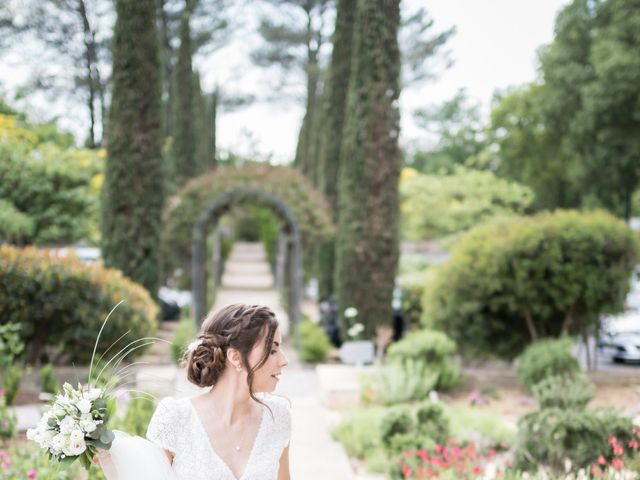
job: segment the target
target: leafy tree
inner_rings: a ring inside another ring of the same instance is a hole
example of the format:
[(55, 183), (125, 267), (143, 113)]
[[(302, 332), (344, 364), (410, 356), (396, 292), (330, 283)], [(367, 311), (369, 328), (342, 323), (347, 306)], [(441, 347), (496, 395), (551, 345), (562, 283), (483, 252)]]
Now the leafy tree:
[(582, 213), (558, 210), (554, 213), (543, 213), (528, 217), (500, 220), (473, 229), (458, 241), (448, 261), (434, 269), (425, 286), (423, 320), (429, 326), (444, 330), (454, 339), (462, 351), (469, 355), (496, 355), (511, 359), (521, 352), (532, 340), (569, 334), (583, 334), (595, 330), (601, 315), (621, 311), (630, 285), (629, 279), (638, 259), (638, 239), (623, 222), (604, 212)]
[(416, 120), (429, 134), (438, 139), (434, 147), (427, 150), (420, 150), (415, 153), (410, 165), (423, 173), (433, 173), (440, 174), (453, 172), (457, 166), (464, 165), (473, 166), (473, 157), (478, 155), (487, 144), (486, 136), (484, 132), (485, 128), (481, 120), (479, 106), (470, 104), (464, 90), (460, 90), (453, 98), (436, 107), (419, 109), (415, 113)]
[(459, 166), (452, 174), (443, 176), (418, 174), (410, 176), (403, 171), (403, 177), (410, 177), (401, 182), (401, 230), (404, 238), (411, 240), (427, 240), (460, 233), (495, 217), (526, 213), (534, 198), (531, 189), (519, 184), (498, 178), (492, 172), (471, 170)]
[(545, 85), (531, 84), (521, 89), (514, 90), (498, 97), (491, 113), (490, 134), (491, 142), (496, 148), (492, 150), (492, 165), (498, 175), (514, 180), (532, 188), (535, 193), (535, 207), (548, 209), (561, 208), (576, 208), (581, 206), (585, 195), (583, 167), (578, 154), (568, 147), (562, 136), (549, 127), (545, 119), (542, 106), (546, 100), (547, 89)]
[(374, 336), (376, 326), (387, 324), (392, 318), (391, 299), (398, 259), (398, 231), (399, 215), (398, 182), (400, 167), (398, 98), (400, 93), (400, 53), (398, 43), (398, 31), (400, 24), (399, 1), (378, 0), (374, 1), (359, 0), (354, 31), (354, 46), (339, 178), (339, 224), (336, 249), (336, 265), (335, 278), (338, 303), (341, 313), (348, 307), (355, 307), (360, 312), (359, 317), (365, 320), (365, 335)]
[(102, 253), (107, 266), (119, 268), (130, 278), (146, 287), (152, 295), (156, 295), (158, 284), (158, 248), (163, 198), (161, 139), (162, 128), (160, 94), (161, 90), (161, 78), (156, 25), (156, 10), (154, 0), (116, 0), (117, 19), (114, 32), (113, 65), (113, 93), (109, 127), (109, 149), (103, 193)]
[(574, 0), (559, 13), (556, 22), (556, 34), (553, 42), (542, 51), (540, 58), (547, 100), (544, 104), (545, 121), (550, 130), (565, 138), (572, 150), (579, 154), (586, 174), (583, 186), (593, 192), (603, 204), (628, 218), (631, 213), (631, 197), (640, 182), (640, 140), (637, 134), (640, 124), (637, 112), (629, 105), (636, 105), (640, 96), (640, 85), (636, 80), (640, 74), (640, 62), (637, 55), (640, 39), (636, 33), (640, 10), (637, 0), (605, 0), (598, 2), (587, 0)]
[[(104, 74), (110, 58), (109, 44), (111, 27), (108, 20), (112, 4), (106, 0), (25, 0), (9, 5), (3, 5), (3, 15), (0, 19), (0, 34), (12, 39), (13, 48), (20, 49), (27, 64), (31, 64), (33, 76), (30, 82), (34, 88), (48, 90), (56, 96), (63, 91), (72, 96), (78, 96), (87, 108), (89, 120), (87, 147), (94, 148), (102, 143), (102, 133), (105, 129), (107, 88), (108, 76)], [(37, 55), (25, 54), (25, 46), (36, 40)], [(50, 69), (50, 65), (62, 65), (62, 68)]]

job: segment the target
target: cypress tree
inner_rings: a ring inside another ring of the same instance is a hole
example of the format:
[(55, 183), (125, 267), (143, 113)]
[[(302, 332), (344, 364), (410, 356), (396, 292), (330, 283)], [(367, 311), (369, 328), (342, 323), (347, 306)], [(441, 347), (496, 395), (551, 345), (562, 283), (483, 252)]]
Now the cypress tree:
[(102, 252), (106, 266), (119, 268), (126, 276), (144, 285), (154, 297), (158, 288), (158, 248), (163, 200), (162, 157), (161, 149), (162, 141), (161, 76), (156, 27), (156, 4), (154, 0), (116, 0), (117, 21), (114, 28), (113, 47), (113, 85), (108, 134), (108, 153), (103, 191)]
[(196, 151), (196, 136), (195, 91), (193, 78), (192, 57), (192, 46), (189, 9), (185, 9), (182, 17), (180, 29), (180, 43), (174, 81), (175, 114), (174, 123), (174, 139), (173, 148), (174, 170), (179, 188), (187, 180), (198, 174)]
[[(357, 0), (339, 0), (336, 9), (336, 23), (333, 38), (333, 47), (328, 76), (323, 95), (324, 120), (322, 124), (319, 160), (318, 182), (328, 201), (334, 216), (334, 221), (337, 220), (338, 176), (346, 106), (346, 101), (350, 75), (354, 25)], [(320, 246), (318, 250), (318, 265), (317, 269), (319, 285), (319, 299), (329, 299), (334, 291), (335, 242), (332, 240)]]
[(399, 75), (401, 62), (398, 41), (398, 32), (400, 20), (399, 0), (359, 0), (354, 31), (354, 45), (339, 176), (339, 224), (336, 251), (336, 288), (338, 304), (342, 315), (347, 307), (356, 307), (359, 312), (358, 320), (364, 323), (366, 336), (373, 337), (377, 326), (390, 323), (392, 315), (391, 302), (399, 251), (398, 217), (399, 212), (398, 184), (400, 168), (398, 99), (400, 91)]

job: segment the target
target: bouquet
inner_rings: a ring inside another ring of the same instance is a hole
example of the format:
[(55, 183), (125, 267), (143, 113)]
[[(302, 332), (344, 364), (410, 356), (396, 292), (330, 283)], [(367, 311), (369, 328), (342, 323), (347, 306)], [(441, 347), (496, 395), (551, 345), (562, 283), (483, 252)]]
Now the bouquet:
[[(68, 383), (63, 384), (62, 391), (57, 394), (35, 427), (27, 430), (27, 438), (38, 443), (48, 454), (50, 459), (58, 461), (63, 467), (68, 467), (77, 460), (88, 470), (99, 449), (109, 450), (115, 438), (114, 432), (108, 428), (108, 423), (115, 413), (116, 400), (113, 389), (119, 381), (128, 375), (121, 375), (126, 368), (143, 362), (138, 362), (124, 367), (112, 374), (112, 379), (105, 381), (103, 375), (108, 368), (116, 370), (128, 354), (134, 350), (148, 346), (161, 338), (146, 337), (130, 342), (109, 360), (95, 377), (92, 376), (96, 351), (100, 337), (109, 318), (120, 302), (111, 311), (104, 321), (96, 339), (90, 364), (87, 384), (83, 385), (79, 383), (76, 389)], [(113, 347), (113, 343), (98, 359), (100, 363), (103, 357)], [(128, 389), (133, 393), (137, 390)], [(102, 384), (102, 389), (96, 386)]]
[(97, 453), (97, 449), (109, 449), (114, 439), (114, 433), (107, 428), (108, 419), (114, 414), (114, 402), (112, 397), (106, 395), (102, 389), (79, 385), (76, 390), (66, 382), (62, 388), (63, 392), (57, 395), (48, 409), (41, 418), (37, 426), (27, 431), (27, 438), (38, 443), (42, 449), (46, 450), (51, 458), (57, 460), (63, 465), (69, 465), (79, 459), (85, 468), (89, 469), (92, 459)]

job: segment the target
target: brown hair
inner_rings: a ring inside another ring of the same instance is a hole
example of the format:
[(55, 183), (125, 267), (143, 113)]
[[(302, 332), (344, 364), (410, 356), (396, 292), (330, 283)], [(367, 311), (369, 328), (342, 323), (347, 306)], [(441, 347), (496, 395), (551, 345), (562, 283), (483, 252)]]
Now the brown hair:
[[(202, 325), (198, 336), (199, 344), (187, 353), (186, 359), (187, 369), (187, 375), (190, 382), (200, 387), (215, 386), (226, 367), (226, 355), (229, 348), (234, 348), (240, 352), (243, 366), (248, 371), (247, 382), (251, 398), (262, 404), (254, 395), (253, 386), (254, 373), (267, 361), (278, 324), (275, 314), (269, 307), (257, 305), (233, 304), (219, 310), (210, 312)], [(248, 361), (249, 354), (264, 335), (265, 345), (264, 354), (258, 363), (250, 368)]]

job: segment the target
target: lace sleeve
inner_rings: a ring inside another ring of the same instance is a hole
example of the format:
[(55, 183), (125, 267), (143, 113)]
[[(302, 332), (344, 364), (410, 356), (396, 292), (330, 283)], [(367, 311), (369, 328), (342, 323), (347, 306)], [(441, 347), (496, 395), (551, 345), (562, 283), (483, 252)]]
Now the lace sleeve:
[(287, 398), (271, 395), (269, 401), (270, 406), (272, 407), (275, 421), (279, 439), (283, 449), (289, 446), (291, 435), (291, 415), (290, 402)]
[(177, 409), (176, 400), (170, 396), (161, 400), (152, 417), (147, 430), (147, 439), (167, 450), (176, 453), (177, 449), (179, 422), (177, 415)]

